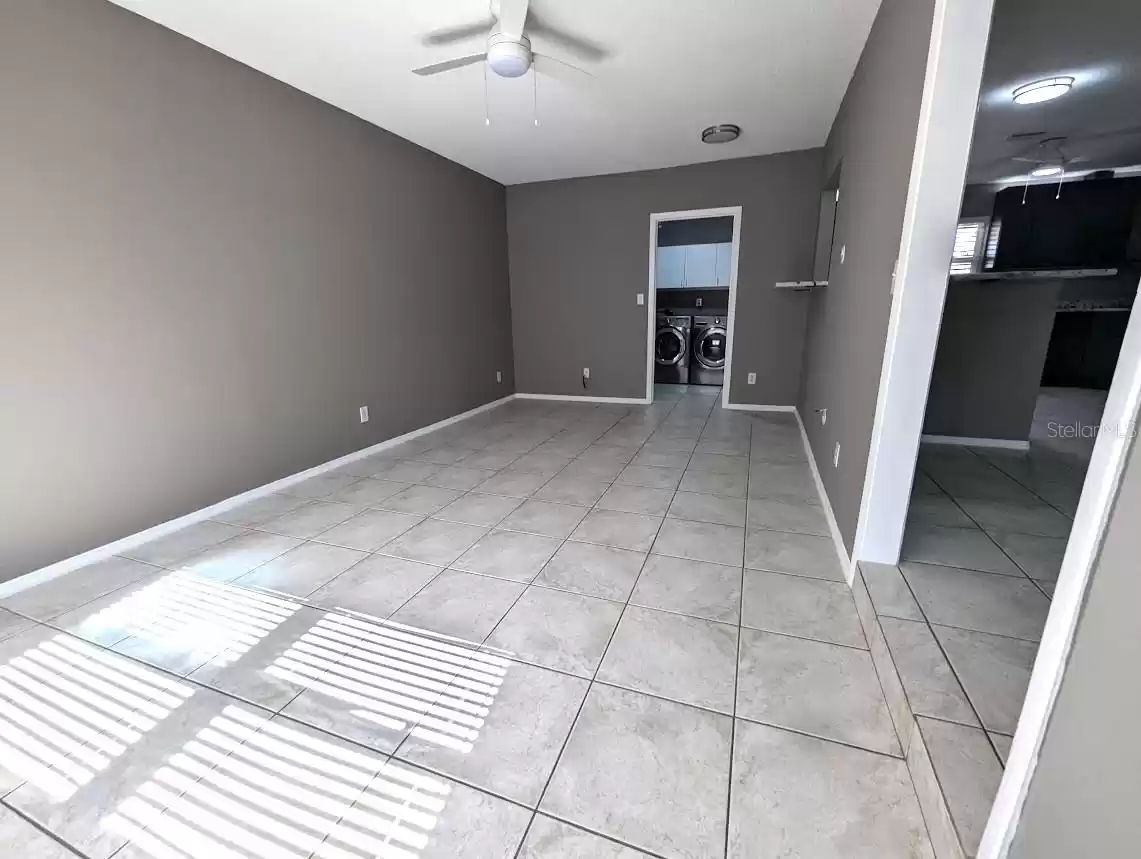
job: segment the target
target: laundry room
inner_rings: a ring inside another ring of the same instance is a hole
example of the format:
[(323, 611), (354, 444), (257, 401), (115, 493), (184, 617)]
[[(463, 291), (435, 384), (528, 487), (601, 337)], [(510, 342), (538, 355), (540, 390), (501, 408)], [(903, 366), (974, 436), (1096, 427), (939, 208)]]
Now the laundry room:
[(656, 385), (691, 385), (719, 389), (724, 383), (728, 344), (730, 292), (734, 262), (734, 215), (720, 215), (663, 219), (657, 222), (654, 273), (655, 300), (654, 379)]

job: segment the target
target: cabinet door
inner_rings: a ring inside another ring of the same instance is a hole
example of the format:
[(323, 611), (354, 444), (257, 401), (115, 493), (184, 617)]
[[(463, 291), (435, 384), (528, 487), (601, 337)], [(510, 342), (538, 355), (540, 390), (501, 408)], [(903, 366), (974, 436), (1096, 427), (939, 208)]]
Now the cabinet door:
[(685, 258), (686, 246), (669, 246), (665, 247), (658, 247), (656, 252), (655, 271), (656, 288), (661, 289), (681, 288), (684, 284)]
[(685, 286), (689, 288), (704, 288), (716, 286), (717, 279), (716, 266), (717, 256), (716, 245), (712, 244), (687, 245), (685, 257)]
[(720, 287), (730, 287), (732, 256), (732, 243), (720, 243), (716, 245), (716, 285)]

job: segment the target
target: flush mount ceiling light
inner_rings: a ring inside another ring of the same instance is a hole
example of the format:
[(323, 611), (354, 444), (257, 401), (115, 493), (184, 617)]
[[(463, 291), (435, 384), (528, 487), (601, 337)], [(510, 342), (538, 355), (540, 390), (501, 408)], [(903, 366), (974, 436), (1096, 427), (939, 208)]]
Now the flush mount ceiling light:
[(1057, 175), (1063, 172), (1064, 168), (1058, 165), (1046, 165), (1031, 171), (1031, 175), (1035, 177), (1045, 177)]
[(703, 143), (712, 144), (718, 144), (730, 142), (736, 140), (739, 136), (741, 131), (740, 127), (734, 124), (717, 124), (704, 129), (701, 134), (701, 139)]
[(1062, 96), (1069, 92), (1073, 85), (1074, 77), (1060, 76), (1037, 81), (1021, 86), (1014, 90), (1013, 95), (1014, 102), (1021, 105), (1034, 104), (1054, 99)]

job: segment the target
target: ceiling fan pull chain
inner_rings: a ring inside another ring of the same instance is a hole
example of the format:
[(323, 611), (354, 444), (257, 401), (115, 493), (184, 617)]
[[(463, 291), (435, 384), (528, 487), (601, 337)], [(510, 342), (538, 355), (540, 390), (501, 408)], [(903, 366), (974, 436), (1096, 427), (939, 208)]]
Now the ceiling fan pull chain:
[(489, 112), (488, 81), (487, 72), (487, 64), (486, 61), (483, 65), (484, 91), (485, 115), (485, 126), (490, 126), (491, 122)]
[(1055, 200), (1060, 199), (1060, 194), (1062, 189), (1062, 185), (1065, 177), (1065, 171), (1064, 166), (1059, 176), (1059, 180)]
[(540, 124), (537, 106), (537, 68), (534, 63), (531, 70), (533, 81), (533, 108), (534, 124), (537, 128)]

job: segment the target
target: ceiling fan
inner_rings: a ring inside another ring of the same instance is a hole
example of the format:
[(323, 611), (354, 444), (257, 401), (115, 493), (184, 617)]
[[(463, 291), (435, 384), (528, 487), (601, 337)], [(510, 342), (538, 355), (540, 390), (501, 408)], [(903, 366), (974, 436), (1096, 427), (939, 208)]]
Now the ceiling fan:
[(1065, 154), (1062, 147), (1067, 142), (1068, 138), (1064, 136), (1056, 136), (1042, 139), (1031, 149), (1020, 155), (1011, 156), (1011, 160), (1038, 165), (1031, 172), (1030, 176), (1041, 177), (1063, 175), (1071, 164), (1077, 163), (1088, 159), (1081, 155), (1070, 157)]
[(492, 7), (484, 20), (428, 33), (423, 40), (427, 45), (444, 45), (461, 42), (483, 33), (487, 34), (487, 50), (413, 69), (414, 73), (421, 76), (430, 76), (485, 61), (486, 68), (501, 77), (510, 78), (520, 77), (532, 68), (554, 76), (566, 77), (561, 72), (568, 71), (575, 75), (593, 77), (588, 71), (565, 61), (533, 51), (528, 33), (537, 35), (587, 60), (600, 60), (606, 53), (594, 43), (545, 24), (529, 10), (529, 0), (499, 0), (497, 13)]

